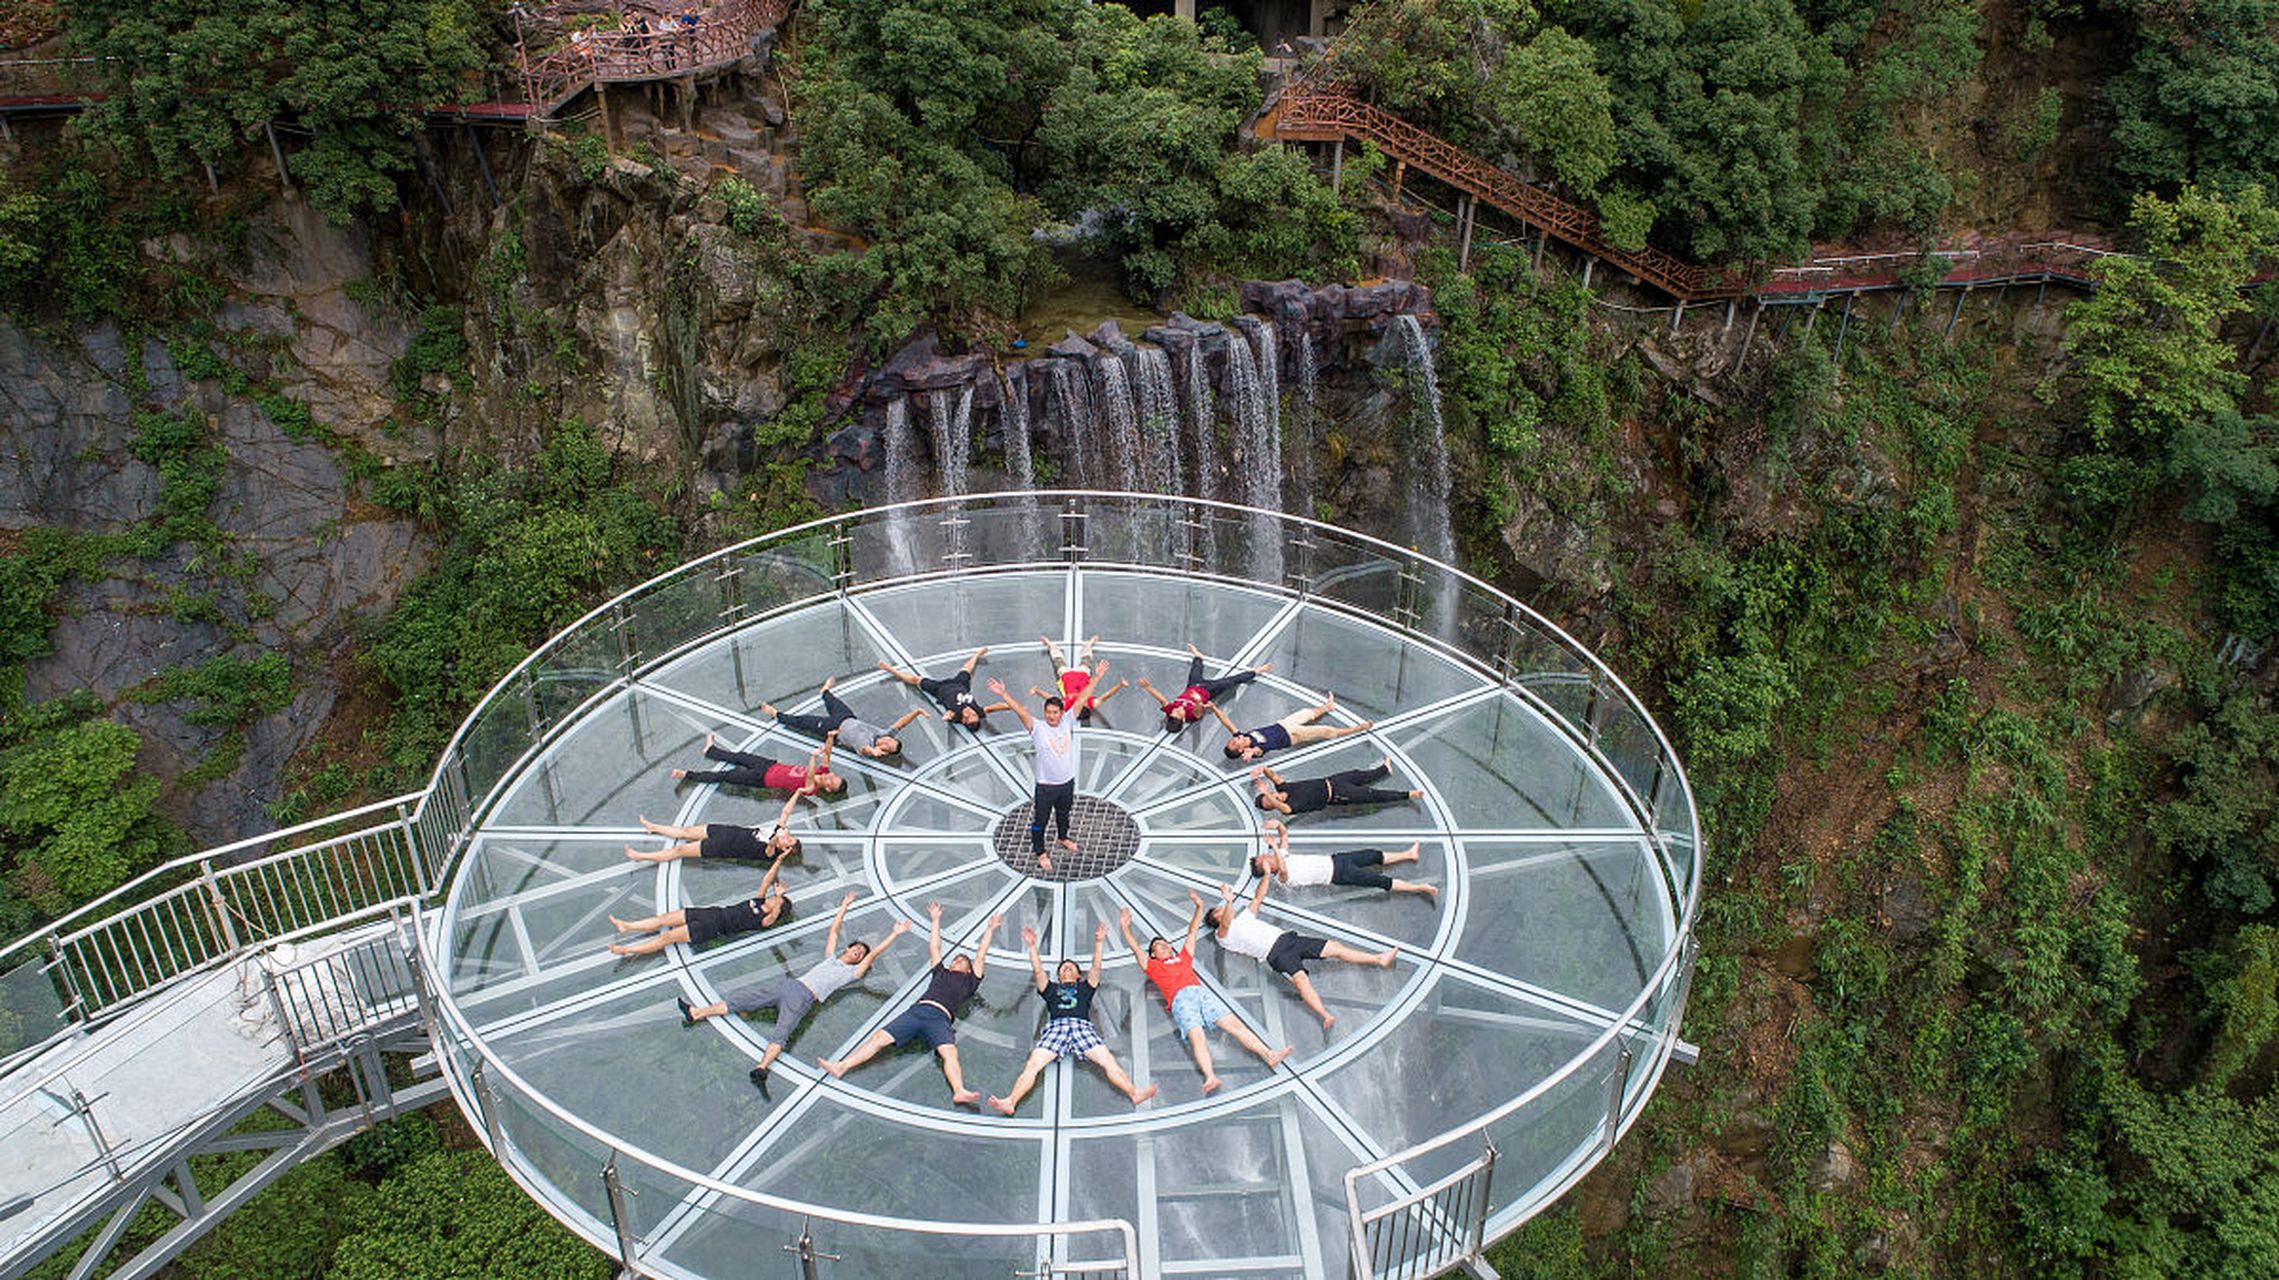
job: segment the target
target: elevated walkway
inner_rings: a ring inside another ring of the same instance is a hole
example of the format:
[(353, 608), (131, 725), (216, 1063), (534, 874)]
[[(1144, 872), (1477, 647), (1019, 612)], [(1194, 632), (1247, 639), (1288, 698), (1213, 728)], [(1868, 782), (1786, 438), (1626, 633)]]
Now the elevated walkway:
[[(175, 1229), (113, 1275), (140, 1275), (156, 1268), (276, 1175), (403, 1107), (424, 1105), (443, 1094), (440, 1079), (403, 1091), (392, 1089), (377, 1052), (419, 1026), (403, 925), (393, 920), (349, 928), (301, 948), (281, 947), (188, 975), (118, 1016), (55, 1039), (0, 1080), (0, 1237), (0, 1276), (15, 1276), (94, 1226), (108, 1224), (82, 1256), (83, 1266), (104, 1260), (140, 1207), (156, 1200), (182, 1219)], [(272, 1156), (226, 1187), (200, 1187), (187, 1162), (194, 1156), (225, 1150), (270, 1150)], [(346, 1066), (362, 1103), (350, 1111), (328, 1114), (314, 1081)], [(292, 1123), (253, 1133), (233, 1132), (263, 1108), (278, 1108)]]
[(1717, 269), (1686, 261), (1650, 245), (1632, 252), (1607, 242), (1595, 214), (1345, 91), (1341, 86), (1300, 82), (1288, 89), (1254, 126), (1258, 137), (1294, 142), (1368, 141), (1387, 156), (1495, 208), (1592, 259), (1608, 264), (1684, 304), (1743, 299), (1771, 305), (1914, 286), (1912, 271), (1926, 256), (1949, 264), (1933, 286), (1966, 289), (2014, 283), (2062, 282), (2088, 289), (2091, 264), (2115, 251), (2103, 238), (2079, 233), (2060, 235), (1969, 236), (1927, 255), (1913, 250), (1880, 252), (1839, 245), (1818, 246), (1804, 262), (1770, 268), (1760, 281), (1740, 269)]

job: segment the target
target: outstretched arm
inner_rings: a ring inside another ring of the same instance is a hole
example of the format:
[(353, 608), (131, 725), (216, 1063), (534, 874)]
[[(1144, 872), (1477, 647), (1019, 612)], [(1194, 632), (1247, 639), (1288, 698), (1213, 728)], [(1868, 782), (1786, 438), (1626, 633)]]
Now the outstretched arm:
[(929, 963), (933, 966), (939, 966), (942, 959), (941, 933), (942, 907), (939, 902), (928, 903), (928, 911), (930, 919), (929, 942)]
[(1024, 927), (1021, 933), (1027, 956), (1032, 971), (1034, 987), (1041, 992), (1047, 984), (1047, 976), (1037, 948), (1037, 936), (1034, 928)]
[[(1272, 876), (1261, 876), (1258, 880), (1249, 909), (1253, 915), (1257, 915), (1262, 904), (1274, 879)], [(1232, 885), (1225, 887), (1231, 901)]]
[(1189, 894), (1193, 907), (1189, 925), (1186, 931), (1182, 949), (1191, 951), (1200, 932), (1205, 912), (1204, 904), (1199, 894), (1190, 889)]
[(771, 861), (755, 897), (766, 898), (771, 890), (780, 886), (780, 870), (785, 854), (779, 852)]
[(1215, 702), (1204, 704), (1214, 717), (1218, 719), (1231, 736), (1243, 732), (1237, 725)]
[(993, 678), (987, 682), (987, 688), (1015, 714), (1025, 729), (1034, 729), (1034, 719), (1026, 707), (1011, 698), (1002, 680)]
[(1158, 703), (1159, 708), (1168, 705), (1168, 700), (1152, 684), (1146, 677), (1142, 675), (1137, 682), (1138, 686), (1147, 692)]
[(839, 952), (842, 927), (848, 911), (853, 902), (857, 900), (860, 891), (850, 888), (844, 895), (828, 929), (825, 951), (834, 958)]
[(865, 957), (857, 967), (858, 976), (866, 975), (872, 965), (896, 939), (909, 931), (910, 927), (907, 921), (899, 919), (894, 923), (886, 937), (878, 944), (867, 951)]
[(1094, 943), (1087, 979), (1088, 985), (1097, 988), (1100, 984), (1104, 949), (1108, 926), (1102, 921), (1096, 924)]
[(1263, 821), (1264, 841), (1277, 855), (1287, 854), (1289, 842), (1289, 831), (1286, 825), (1277, 819), (1269, 818)]
[(821, 751), (815, 767), (825, 771), (829, 769), (838, 734), (838, 729), (834, 728), (826, 733)]
[(894, 721), (887, 729), (890, 734), (898, 733), (912, 722), (924, 716), (926, 712), (924, 708), (915, 708), (908, 711), (902, 716)]
[(983, 975), (994, 934), (1004, 921), (1002, 915), (993, 915), (987, 922), (977, 943), (973, 964), (973, 973), (977, 978)]
[(1131, 912), (1128, 907), (1119, 909), (1117, 921), (1122, 937), (1133, 955), (1135, 962), (1144, 965), (1147, 958), (1145, 951), (1131, 928)]
[(792, 815), (798, 804), (803, 792), (795, 792), (785, 800), (776, 820), (776, 828), (781, 829), (787, 827)]

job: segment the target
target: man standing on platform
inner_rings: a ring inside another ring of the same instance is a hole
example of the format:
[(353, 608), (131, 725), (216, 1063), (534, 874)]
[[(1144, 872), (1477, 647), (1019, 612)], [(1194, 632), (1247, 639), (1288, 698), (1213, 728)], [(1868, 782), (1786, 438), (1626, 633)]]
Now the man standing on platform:
[(1075, 791), (1074, 717), (1068, 715), (1061, 697), (1048, 697), (1043, 704), (1042, 718), (1033, 717), (1026, 707), (1010, 696), (1002, 680), (990, 679), (987, 688), (1016, 715), (1030, 735), (1035, 751), (1035, 782), (1030, 840), (1038, 871), (1049, 874), (1054, 868), (1043, 847), (1047, 811), (1053, 816), (1059, 845), (1068, 852), (1078, 852), (1079, 844), (1068, 835)]

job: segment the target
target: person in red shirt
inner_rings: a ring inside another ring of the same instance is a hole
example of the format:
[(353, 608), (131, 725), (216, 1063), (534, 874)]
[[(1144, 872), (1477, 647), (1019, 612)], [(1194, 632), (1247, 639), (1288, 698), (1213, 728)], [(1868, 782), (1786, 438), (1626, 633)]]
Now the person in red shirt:
[(1166, 698), (1143, 676), (1137, 681), (1161, 706), (1164, 716), (1164, 728), (1167, 733), (1177, 733), (1188, 725), (1201, 721), (1217, 698), (1271, 670), (1271, 663), (1262, 664), (1255, 669), (1233, 672), (1214, 679), (1204, 679), (1206, 660), (1198, 648), (1191, 643), (1187, 646), (1192, 658), (1186, 677), (1186, 686), (1176, 697)]
[(1118, 912), (1118, 926), (1129, 949), (1166, 1004), (1180, 1035), (1185, 1038), (1204, 1078), (1202, 1093), (1209, 1094), (1220, 1087), (1205, 1033), (1206, 1025), (1216, 1025), (1273, 1069), (1294, 1052), (1289, 1044), (1272, 1051), (1194, 974), (1193, 949), (1203, 921), (1204, 908), (1200, 898), (1191, 894), (1195, 906), (1182, 946), (1175, 950), (1167, 939), (1156, 935), (1143, 950), (1131, 927), (1131, 911), (1127, 908)]
[(823, 746), (801, 766), (786, 765), (768, 757), (718, 747), (715, 735), (708, 733), (703, 751), (705, 758), (729, 764), (729, 768), (708, 771), (672, 770), (671, 775), (676, 782), (704, 783), (786, 791), (800, 797), (820, 792), (833, 795), (845, 789), (845, 778), (830, 771), (830, 760), (836, 741), (836, 731), (826, 736)]
[[(1081, 723), (1089, 724), (1095, 709), (1103, 706), (1109, 698), (1130, 684), (1122, 679), (1117, 685), (1102, 692), (1100, 686), (1109, 665), (1106, 661), (1094, 662), (1094, 653), (1100, 637), (1096, 633), (1084, 643), (1076, 666), (1068, 666), (1058, 645), (1048, 637), (1039, 636), (1054, 667), (1061, 702)], [(1032, 685), (1029, 692), (1041, 698), (1047, 696), (1047, 691)]]

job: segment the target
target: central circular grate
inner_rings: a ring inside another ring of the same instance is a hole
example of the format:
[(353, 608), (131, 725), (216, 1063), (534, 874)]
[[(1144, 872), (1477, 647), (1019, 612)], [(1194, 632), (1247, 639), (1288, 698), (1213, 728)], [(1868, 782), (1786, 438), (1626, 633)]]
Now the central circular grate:
[(999, 858), (1021, 875), (1052, 881), (1092, 880), (1107, 875), (1128, 861), (1139, 848), (1140, 831), (1136, 820), (1122, 806), (1100, 798), (1080, 795), (1073, 801), (1068, 837), (1078, 842), (1080, 849), (1072, 853), (1058, 845), (1050, 825), (1044, 833), (1044, 849), (1052, 864), (1052, 871), (1040, 871), (1029, 843), (1034, 801), (1022, 801), (999, 820), (992, 834), (993, 847)]

